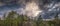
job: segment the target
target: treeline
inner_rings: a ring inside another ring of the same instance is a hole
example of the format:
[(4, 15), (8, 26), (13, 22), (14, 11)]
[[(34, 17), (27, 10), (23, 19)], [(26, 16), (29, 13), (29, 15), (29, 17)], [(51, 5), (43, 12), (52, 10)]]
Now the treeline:
[(40, 15), (36, 21), (36, 19), (32, 20), (34, 19), (31, 19), (25, 15), (22, 14), (22, 15), (17, 14), (15, 11), (10, 11), (12, 12), (9, 12), (7, 16), (4, 14), (3, 19), (2, 21), (0, 17), (0, 26), (60, 26), (60, 19), (58, 17), (58, 12), (56, 15), (54, 20), (50, 21), (43, 21), (41, 16)]

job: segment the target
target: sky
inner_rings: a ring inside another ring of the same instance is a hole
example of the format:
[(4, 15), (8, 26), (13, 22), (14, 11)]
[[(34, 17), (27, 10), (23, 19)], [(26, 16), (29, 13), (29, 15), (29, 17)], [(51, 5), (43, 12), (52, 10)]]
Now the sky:
[[(45, 3), (41, 3), (41, 4), (43, 8), (41, 8), (42, 12), (38, 15), (43, 15), (41, 16), (45, 19), (49, 19), (55, 17), (56, 13), (59, 13), (59, 17), (60, 15), (60, 0), (51, 0), (51, 1), (44, 4)], [(1, 17), (5, 14), (3, 13), (7, 13), (12, 10), (13, 10), (20, 14), (24, 13), (23, 14), (25, 13), (24, 10), (25, 12), (24, 7), (25, 7), (24, 3), (15, 3), (18, 1), (11, 0), (13, 1), (8, 1), (8, 4), (7, 1), (8, 0), (4, 1), (4, 0), (2, 1), (4, 2), (0, 1), (0, 17)], [(23, 0), (23, 1), (24, 1), (25, 0)], [(45, 2), (46, 2), (46, 1), (45, 0)], [(11, 2), (12, 2), (12, 3), (11, 4)], [(39, 1), (39, 3), (40, 3), (40, 2)]]

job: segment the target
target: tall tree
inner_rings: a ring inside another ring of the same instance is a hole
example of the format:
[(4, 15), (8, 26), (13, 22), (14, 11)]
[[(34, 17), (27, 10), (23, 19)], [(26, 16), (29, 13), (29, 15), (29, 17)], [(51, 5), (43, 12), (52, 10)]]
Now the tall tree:
[(40, 15), (37, 20), (36, 22), (37, 26), (40, 26), (40, 23), (42, 23), (42, 20), (41, 15)]
[(60, 26), (59, 22), (60, 24), (60, 21), (58, 16), (58, 12), (55, 17), (54, 21), (55, 23), (56, 21), (55, 26)]
[(13, 26), (13, 20), (15, 19), (14, 15), (15, 17), (16, 13), (15, 11), (11, 11), (11, 13), (10, 11), (5, 20), (5, 25), (8, 26)]

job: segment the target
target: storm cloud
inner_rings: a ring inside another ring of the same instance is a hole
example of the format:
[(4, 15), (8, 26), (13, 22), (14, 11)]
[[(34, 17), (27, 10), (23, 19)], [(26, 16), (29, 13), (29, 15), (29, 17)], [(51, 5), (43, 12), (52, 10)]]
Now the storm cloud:
[[(47, 19), (47, 18), (51, 18), (54, 17), (56, 15), (56, 13), (59, 13), (60, 14), (60, 0), (0, 0), (0, 15), (2, 11), (2, 14), (4, 14), (4, 11), (6, 11), (6, 12), (10, 10), (14, 10), (17, 11), (17, 13), (19, 13), (20, 14), (21, 13), (21, 14), (26, 14), (26, 13), (30, 16), (30, 13), (32, 16), (36, 14), (38, 15), (38, 14), (41, 15), (43, 18)], [(31, 6), (33, 7), (31, 8)], [(28, 7), (30, 7), (29, 9)], [(32, 3), (34, 3), (32, 4)], [(37, 9), (35, 10), (35, 9)], [(30, 5), (29, 5), (30, 4)], [(27, 12), (28, 11), (28, 12)], [(33, 14), (33, 15), (32, 14)]]

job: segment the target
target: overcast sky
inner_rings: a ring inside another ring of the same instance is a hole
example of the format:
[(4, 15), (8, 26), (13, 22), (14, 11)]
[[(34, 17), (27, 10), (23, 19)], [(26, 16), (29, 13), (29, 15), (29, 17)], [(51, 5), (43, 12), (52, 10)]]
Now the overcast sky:
[[(47, 3), (47, 7), (43, 8), (46, 10), (43, 10), (41, 14), (43, 18), (51, 18), (55, 16), (57, 12), (58, 13), (60, 14), (60, 1), (58, 0), (58, 2), (54, 0), (55, 1), (51, 1), (53, 2), (48, 5)], [(18, 12), (19, 13), (23, 13), (20, 11), (23, 11), (24, 5), (19, 4), (15, 4), (14, 2), (8, 4), (0, 2), (0, 16), (1, 18), (4, 14), (5, 13), (11, 10), (14, 10)], [(55, 2), (57, 3), (54, 3)], [(10, 5), (9, 6), (9, 4), (10, 4)]]

